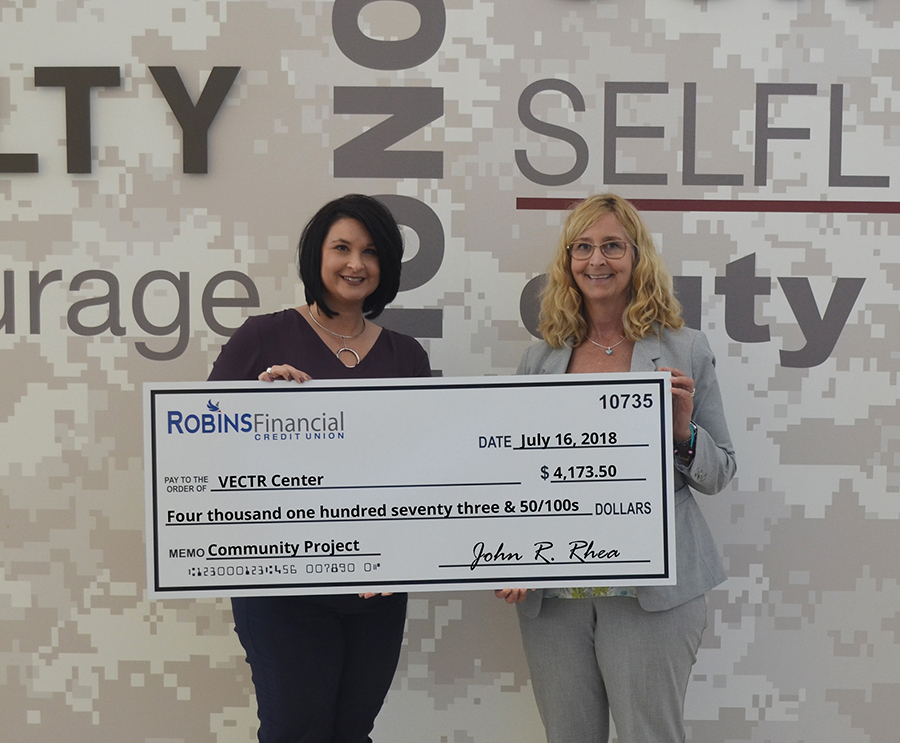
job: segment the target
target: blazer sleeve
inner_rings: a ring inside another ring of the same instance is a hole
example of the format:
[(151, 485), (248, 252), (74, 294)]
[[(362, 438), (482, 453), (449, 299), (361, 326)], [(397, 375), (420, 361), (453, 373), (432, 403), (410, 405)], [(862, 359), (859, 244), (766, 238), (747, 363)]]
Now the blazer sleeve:
[(695, 384), (694, 410), (692, 418), (697, 428), (694, 457), (689, 465), (683, 465), (675, 458), (675, 467), (695, 491), (709, 495), (717, 493), (724, 489), (736, 473), (736, 461), (733, 446), (727, 426), (721, 394), (716, 375), (714, 354), (704, 334), (693, 334), (690, 352), (690, 372)]

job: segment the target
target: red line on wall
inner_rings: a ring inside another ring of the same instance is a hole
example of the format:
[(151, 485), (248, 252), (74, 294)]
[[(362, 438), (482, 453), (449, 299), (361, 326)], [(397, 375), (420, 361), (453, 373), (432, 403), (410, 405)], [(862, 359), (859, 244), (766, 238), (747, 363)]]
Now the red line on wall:
[[(900, 202), (872, 201), (812, 201), (790, 200), (739, 200), (705, 199), (700, 200), (680, 199), (628, 199), (637, 208), (644, 211), (675, 212), (713, 212), (824, 213), (900, 214)], [(517, 197), (516, 202), (516, 210), (566, 210), (583, 199), (568, 198)]]

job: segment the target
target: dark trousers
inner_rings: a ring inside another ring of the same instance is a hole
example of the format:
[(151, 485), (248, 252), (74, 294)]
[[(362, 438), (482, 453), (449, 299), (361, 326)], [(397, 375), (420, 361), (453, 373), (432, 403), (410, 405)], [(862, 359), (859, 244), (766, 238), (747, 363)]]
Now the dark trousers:
[(236, 631), (245, 650), (256, 692), (260, 725), (258, 736), (259, 743), (370, 743), (369, 734), (389, 689), (398, 661), (404, 630), (407, 594), (362, 599), (355, 595), (313, 596), (238, 597), (232, 599)]

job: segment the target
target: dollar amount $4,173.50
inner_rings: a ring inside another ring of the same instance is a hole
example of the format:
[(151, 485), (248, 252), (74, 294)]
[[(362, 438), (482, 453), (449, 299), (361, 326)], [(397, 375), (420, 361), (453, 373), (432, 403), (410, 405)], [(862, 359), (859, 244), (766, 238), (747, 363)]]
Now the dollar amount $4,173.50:
[(541, 468), (541, 478), (546, 481), (555, 482), (582, 482), (615, 478), (617, 474), (617, 467), (613, 464), (589, 465), (577, 465), (566, 467), (557, 467), (553, 470), (545, 464)]

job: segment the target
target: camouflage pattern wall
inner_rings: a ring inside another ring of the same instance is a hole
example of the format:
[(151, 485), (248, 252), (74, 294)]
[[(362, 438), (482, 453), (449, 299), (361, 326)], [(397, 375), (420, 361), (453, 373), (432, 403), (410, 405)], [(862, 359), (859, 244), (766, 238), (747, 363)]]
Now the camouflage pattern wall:
[[(536, 292), (569, 201), (610, 189), (639, 202), (676, 282), (689, 324), (706, 331), (715, 351), (740, 469), (728, 491), (701, 503), (724, 554), (730, 580), (709, 594), (709, 624), (686, 701), (691, 741), (880, 743), (896, 740), (900, 706), (900, 418), (897, 385), (900, 316), (900, 5), (890, 0), (333, 0), (0, 0), (0, 404), (2, 552), (0, 571), (0, 713), (5, 741), (244, 743), (256, 739), (252, 686), (225, 600), (149, 601), (145, 589), (141, 384), (203, 379), (226, 336), (248, 315), (303, 303), (293, 254), (302, 224), (326, 199), (353, 191), (385, 195), (403, 222), (409, 250), (402, 291), (385, 322), (421, 337), (437, 370), (450, 377), (512, 373), (533, 336)], [(401, 667), (375, 732), (377, 740), (416, 743), (537, 743), (543, 740), (512, 609), (485, 592), (413, 594)]]

